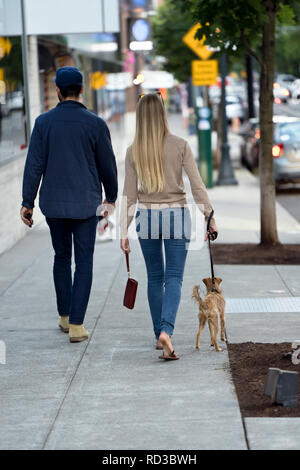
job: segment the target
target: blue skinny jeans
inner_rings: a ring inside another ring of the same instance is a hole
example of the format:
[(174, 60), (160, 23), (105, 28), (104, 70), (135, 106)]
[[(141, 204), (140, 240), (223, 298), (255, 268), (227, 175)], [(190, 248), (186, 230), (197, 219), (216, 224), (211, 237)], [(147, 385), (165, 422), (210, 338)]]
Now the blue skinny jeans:
[(136, 216), (136, 228), (141, 248), (145, 261), (147, 271), (148, 283), (147, 293), (155, 337), (158, 339), (161, 332), (165, 331), (168, 335), (172, 335), (174, 330), (176, 317), (181, 297), (181, 291), (184, 271), (188, 247), (191, 235), (191, 221), (189, 209), (180, 207), (178, 208), (169, 208), (160, 210), (142, 209), (138, 210)]

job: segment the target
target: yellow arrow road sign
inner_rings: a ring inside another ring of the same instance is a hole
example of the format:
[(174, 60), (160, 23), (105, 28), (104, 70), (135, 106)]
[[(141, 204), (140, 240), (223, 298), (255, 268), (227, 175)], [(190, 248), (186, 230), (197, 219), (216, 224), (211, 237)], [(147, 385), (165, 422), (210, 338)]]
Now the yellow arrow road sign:
[(209, 58), (213, 53), (213, 51), (208, 48), (208, 47), (204, 45), (205, 40), (205, 36), (200, 40), (195, 38), (196, 31), (200, 28), (202, 24), (198, 23), (192, 27), (185, 35), (182, 39), (184, 43), (198, 55), (201, 59), (205, 60)]

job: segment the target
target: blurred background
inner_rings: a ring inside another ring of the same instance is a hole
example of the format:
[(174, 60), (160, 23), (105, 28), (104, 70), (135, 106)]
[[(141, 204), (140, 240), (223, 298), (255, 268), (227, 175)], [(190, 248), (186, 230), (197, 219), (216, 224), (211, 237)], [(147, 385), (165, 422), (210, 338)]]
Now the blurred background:
[[(12, 246), (26, 231), (20, 223), (16, 209), (21, 200), (21, 182), (29, 136), (37, 116), (57, 105), (57, 97), (53, 81), (57, 68), (70, 65), (79, 67), (84, 76), (84, 89), (83, 102), (92, 111), (106, 120), (112, 133), (113, 143), (118, 163), (124, 160), (126, 146), (131, 142), (134, 132), (134, 113), (138, 95), (149, 91), (160, 90), (169, 114), (171, 131), (184, 137), (188, 136), (196, 156), (199, 152), (199, 117), (197, 109), (209, 108), (209, 134), (212, 168), (220, 167), (222, 130), (221, 113), (221, 77), (219, 72), (210, 86), (194, 86), (191, 78), (190, 61), (200, 58), (181, 40), (193, 25), (189, 16), (174, 11), (167, 0), (62, 0), (0, 0), (0, 235), (0, 253)], [(259, 68), (251, 56), (228, 57), (226, 80), (226, 115), (232, 168), (243, 166), (257, 175), (260, 146), (260, 133), (258, 117), (259, 101)], [(274, 137), (273, 158), (300, 159), (300, 53), (299, 49), (300, 25), (281, 25), (276, 34), (276, 74), (274, 84)], [(299, 200), (299, 187), (293, 177), (284, 179), (278, 175), (278, 197), (295, 213)], [(213, 59), (219, 59), (218, 51), (214, 51)]]

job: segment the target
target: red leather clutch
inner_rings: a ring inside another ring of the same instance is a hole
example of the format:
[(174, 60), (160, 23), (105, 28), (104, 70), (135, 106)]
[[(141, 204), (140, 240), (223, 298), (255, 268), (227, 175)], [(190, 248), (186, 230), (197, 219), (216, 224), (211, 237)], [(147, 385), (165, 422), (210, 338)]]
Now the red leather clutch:
[(129, 309), (133, 309), (135, 304), (136, 294), (137, 292), (138, 282), (130, 277), (129, 258), (129, 256), (127, 252), (126, 255), (126, 259), (128, 275), (128, 279), (125, 290), (124, 296), (123, 305)]

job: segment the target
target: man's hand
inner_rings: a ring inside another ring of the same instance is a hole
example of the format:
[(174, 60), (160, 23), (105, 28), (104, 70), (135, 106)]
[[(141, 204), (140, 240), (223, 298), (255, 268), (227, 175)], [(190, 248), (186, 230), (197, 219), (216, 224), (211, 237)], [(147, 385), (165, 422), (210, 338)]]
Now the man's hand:
[(112, 215), (116, 207), (116, 203), (110, 203), (105, 199), (102, 205), (101, 210), (101, 215), (103, 215), (105, 217)]
[(205, 237), (204, 241), (207, 241), (208, 240), (208, 236), (210, 236), (210, 240), (214, 241), (212, 240), (214, 239), (212, 239), (210, 234), (213, 232), (217, 232), (218, 235), (218, 230), (216, 225), (215, 222), (211, 222), (210, 224), (209, 231), (207, 231)]
[[(30, 227), (32, 227), (33, 223), (32, 217), (33, 215), (33, 209), (30, 209), (22, 206), (20, 212), (21, 218), (24, 224)], [(30, 214), (30, 218), (28, 217)], [(25, 217), (27, 216), (28, 218)]]
[(131, 252), (130, 248), (130, 244), (128, 238), (123, 238), (125, 239), (121, 239), (121, 244), (120, 242), (121, 249), (122, 249), (124, 253), (129, 253)]

